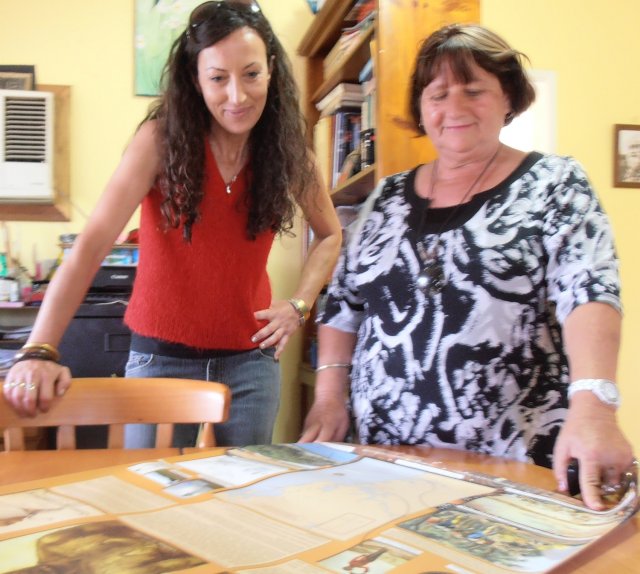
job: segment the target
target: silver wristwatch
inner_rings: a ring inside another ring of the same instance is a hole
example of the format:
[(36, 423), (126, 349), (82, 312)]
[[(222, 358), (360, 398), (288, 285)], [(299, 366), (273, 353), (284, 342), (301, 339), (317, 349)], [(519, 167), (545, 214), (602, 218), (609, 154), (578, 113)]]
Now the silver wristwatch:
[(619, 408), (621, 401), (617, 385), (613, 381), (606, 379), (579, 379), (569, 384), (568, 389), (568, 397), (570, 398), (576, 392), (586, 390), (590, 391), (604, 403)]

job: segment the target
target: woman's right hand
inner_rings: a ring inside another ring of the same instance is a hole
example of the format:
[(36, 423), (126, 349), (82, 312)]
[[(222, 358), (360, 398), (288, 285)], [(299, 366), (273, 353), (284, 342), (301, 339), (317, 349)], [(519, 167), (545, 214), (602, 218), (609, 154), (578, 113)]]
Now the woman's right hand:
[(54, 398), (64, 395), (71, 383), (71, 374), (68, 368), (53, 361), (32, 359), (19, 361), (13, 365), (6, 375), (3, 386), (3, 391), (5, 399), (20, 416), (34, 416), (41, 412), (48, 412)]
[(349, 428), (349, 417), (344, 399), (325, 399), (323, 400), (316, 400), (310, 410), (305, 420), (302, 434), (297, 442), (340, 442), (344, 441)]

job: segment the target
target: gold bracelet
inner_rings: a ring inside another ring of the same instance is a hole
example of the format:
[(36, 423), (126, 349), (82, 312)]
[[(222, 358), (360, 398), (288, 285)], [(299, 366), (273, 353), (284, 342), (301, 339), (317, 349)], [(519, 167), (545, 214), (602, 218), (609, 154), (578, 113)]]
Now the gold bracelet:
[(34, 354), (39, 354), (46, 355), (50, 356), (52, 361), (59, 361), (60, 357), (60, 354), (57, 348), (52, 345), (45, 343), (26, 343), (21, 347), (20, 351), (29, 354), (30, 352), (34, 352)]
[(297, 313), (299, 317), (299, 325), (303, 325), (308, 319), (310, 315), (310, 310), (308, 306), (304, 300), (292, 298), (287, 300), (293, 307)]
[(352, 367), (353, 366), (349, 363), (330, 363), (332, 364), (327, 364), (319, 366), (315, 370), (316, 373), (323, 370), (331, 368), (345, 368), (349, 370), (350, 371)]
[(23, 361), (28, 360), (42, 360), (47, 361), (58, 362), (58, 359), (53, 355), (44, 349), (39, 348), (37, 349), (31, 349), (21, 350), (16, 353), (13, 358), (13, 364)]

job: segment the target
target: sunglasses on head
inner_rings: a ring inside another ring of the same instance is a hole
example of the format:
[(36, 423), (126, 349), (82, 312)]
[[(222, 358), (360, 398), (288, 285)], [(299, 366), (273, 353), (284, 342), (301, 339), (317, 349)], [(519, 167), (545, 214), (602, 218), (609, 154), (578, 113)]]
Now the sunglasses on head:
[(212, 0), (203, 3), (196, 7), (191, 13), (187, 30), (187, 34), (189, 37), (189, 32), (195, 29), (212, 16), (214, 10), (223, 4), (228, 7), (235, 8), (239, 10), (250, 10), (254, 12), (259, 12), (260, 8), (256, 0)]

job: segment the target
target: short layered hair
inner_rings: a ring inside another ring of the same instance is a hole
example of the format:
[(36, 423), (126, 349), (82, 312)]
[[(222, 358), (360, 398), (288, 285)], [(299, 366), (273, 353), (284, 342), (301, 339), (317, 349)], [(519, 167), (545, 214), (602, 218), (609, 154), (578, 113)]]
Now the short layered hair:
[(426, 133), (421, 124), (421, 98), (423, 90), (439, 73), (444, 65), (449, 65), (455, 78), (465, 84), (474, 80), (471, 65), (475, 64), (496, 77), (510, 102), (511, 108), (505, 119), (505, 126), (516, 116), (528, 109), (535, 99), (535, 90), (526, 73), (523, 62), (529, 60), (526, 56), (510, 47), (502, 38), (493, 32), (479, 25), (467, 24), (452, 24), (439, 29), (424, 40), (416, 57), (409, 89), (409, 113), (415, 129), (422, 134)]

